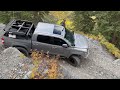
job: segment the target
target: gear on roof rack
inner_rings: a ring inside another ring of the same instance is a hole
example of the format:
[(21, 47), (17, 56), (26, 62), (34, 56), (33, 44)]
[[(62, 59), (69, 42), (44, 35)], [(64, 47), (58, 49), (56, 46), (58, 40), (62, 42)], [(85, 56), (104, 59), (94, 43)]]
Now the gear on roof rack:
[(11, 23), (8, 23), (8, 24), (5, 28), (4, 30), (8, 32), (11, 32), (13, 34), (20, 35), (24, 36), (29, 34), (29, 33), (32, 28), (33, 26), (34, 28), (34, 24), (32, 22), (25, 20), (16, 20), (14, 19), (9, 22)]

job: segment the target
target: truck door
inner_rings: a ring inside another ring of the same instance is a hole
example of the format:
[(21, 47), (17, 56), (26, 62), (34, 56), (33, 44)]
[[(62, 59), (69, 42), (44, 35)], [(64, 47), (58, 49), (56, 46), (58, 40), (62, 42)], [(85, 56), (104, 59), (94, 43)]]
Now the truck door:
[(54, 54), (62, 56), (67, 56), (69, 53), (69, 47), (67, 48), (65, 48), (61, 45), (64, 44), (68, 44), (63, 40), (59, 38), (53, 37), (52, 36), (52, 41), (51, 39), (52, 43), (51, 47), (52, 45), (52, 51), (51, 49), (52, 54)]
[(33, 40), (32, 43), (32, 49), (35, 50), (35, 49), (39, 51), (43, 50), (44, 53), (52, 51), (51, 50), (50, 38), (51, 39), (49, 36), (41, 35), (37, 35), (36, 38), (36, 40)]

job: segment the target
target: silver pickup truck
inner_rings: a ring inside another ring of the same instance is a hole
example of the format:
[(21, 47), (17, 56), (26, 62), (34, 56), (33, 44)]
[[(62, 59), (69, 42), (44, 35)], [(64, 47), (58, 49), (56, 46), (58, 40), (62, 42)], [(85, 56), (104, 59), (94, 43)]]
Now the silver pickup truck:
[(77, 34), (66, 29), (62, 26), (59, 25), (46, 23), (40, 22), (35, 26), (32, 22), (23, 20), (13, 20), (9, 22), (4, 29), (5, 33), (1, 39), (2, 39), (3, 46), (7, 48), (8, 47), (15, 47), (20, 51), (27, 56), (31, 53), (31, 49), (33, 50), (35, 49), (39, 51), (43, 50), (44, 53), (49, 52), (49, 54), (58, 55), (62, 56), (60, 57), (65, 57), (71, 65), (75, 66), (79, 66), (80, 64), (81, 57), (86, 58), (88, 54), (88, 46), (87, 39), (83, 36), (79, 34)]

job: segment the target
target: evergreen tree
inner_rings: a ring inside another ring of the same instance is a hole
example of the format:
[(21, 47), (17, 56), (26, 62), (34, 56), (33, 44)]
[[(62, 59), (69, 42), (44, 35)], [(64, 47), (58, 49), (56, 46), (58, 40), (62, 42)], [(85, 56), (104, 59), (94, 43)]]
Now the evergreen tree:
[(74, 19), (73, 17), (74, 22), (75, 30), (79, 31), (83, 31), (85, 33), (91, 33), (94, 27), (94, 23), (95, 24), (90, 16), (91, 16), (91, 12), (89, 11), (75, 11), (74, 14)]
[(17, 19), (21, 19), (33, 21), (35, 23), (36, 23), (43, 20), (44, 19), (44, 15), (46, 15), (50, 12), (48, 11), (0, 11), (0, 22), (7, 23), (11, 20), (9, 19), (15, 19), (13, 18)]

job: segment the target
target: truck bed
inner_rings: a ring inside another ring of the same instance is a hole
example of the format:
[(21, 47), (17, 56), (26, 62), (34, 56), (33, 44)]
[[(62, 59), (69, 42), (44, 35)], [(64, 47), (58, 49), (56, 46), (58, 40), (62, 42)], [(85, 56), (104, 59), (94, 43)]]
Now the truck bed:
[(28, 37), (32, 37), (32, 35), (35, 29), (35, 27), (33, 23), (29, 21), (23, 20), (11, 20), (6, 26), (4, 29), (6, 33), (5, 32), (6, 36), (10, 36), (8, 35), (12, 36), (13, 34), (16, 38), (20, 38), (24, 37), (22, 38)]

